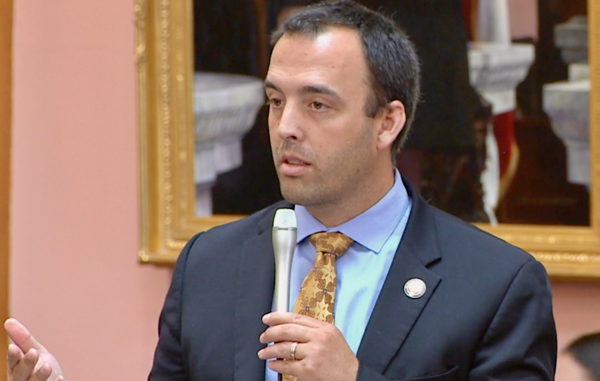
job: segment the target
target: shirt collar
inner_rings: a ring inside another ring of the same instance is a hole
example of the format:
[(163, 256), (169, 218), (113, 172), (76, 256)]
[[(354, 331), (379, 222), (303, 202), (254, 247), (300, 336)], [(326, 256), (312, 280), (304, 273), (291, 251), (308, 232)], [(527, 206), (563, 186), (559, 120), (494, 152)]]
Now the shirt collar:
[(297, 221), (297, 243), (299, 243), (314, 233), (323, 231), (328, 232), (340, 232), (348, 236), (361, 245), (374, 252), (378, 253), (394, 230), (409, 206), (409, 198), (399, 173), (395, 168), (394, 173), (394, 183), (391, 189), (373, 206), (361, 214), (338, 226), (327, 228), (317, 220), (302, 205), (296, 205), (295, 209)]

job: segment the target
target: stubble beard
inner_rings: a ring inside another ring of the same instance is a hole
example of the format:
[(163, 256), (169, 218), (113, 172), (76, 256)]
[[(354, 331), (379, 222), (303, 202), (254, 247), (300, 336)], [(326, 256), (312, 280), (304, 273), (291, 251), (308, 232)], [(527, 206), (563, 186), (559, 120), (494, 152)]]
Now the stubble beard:
[(356, 136), (353, 144), (346, 147), (342, 154), (319, 161), (315, 153), (289, 140), (284, 140), (274, 155), (275, 162), (280, 163), (281, 154), (295, 154), (311, 163), (307, 176), (297, 177), (283, 177), (277, 168), (281, 194), (290, 203), (307, 207), (327, 209), (334, 206), (339, 207), (352, 207), (352, 203), (359, 201), (360, 197), (365, 197), (370, 187), (368, 183), (374, 159), (366, 149), (369, 145), (373, 145), (372, 126), (368, 121), (362, 126), (361, 133)]
[(314, 181), (307, 181), (306, 179), (288, 178), (282, 179), (280, 176), (280, 189), (284, 199), (293, 204), (308, 207), (320, 205), (327, 202), (327, 193), (328, 193), (321, 183)]
[(276, 168), (279, 181), (281, 194), (285, 200), (295, 205), (310, 206), (322, 202), (323, 195), (327, 193), (322, 181), (314, 177), (314, 172), (317, 167), (316, 156), (313, 152), (303, 148), (299, 145), (294, 143), (290, 140), (284, 140), (280, 147), (275, 151), (274, 157), (275, 163), (280, 163), (281, 156), (285, 154), (294, 154), (311, 163), (311, 168), (312, 176), (294, 177), (286, 177), (280, 174), (279, 168)]
[[(304, 158), (311, 158), (311, 167), (308, 172), (308, 176), (298, 177), (284, 177), (278, 173), (281, 193), (284, 199), (293, 204), (316, 208), (336, 205), (347, 200), (348, 193), (353, 193), (353, 183), (361, 183), (360, 179), (364, 174), (364, 168), (359, 164), (361, 160), (354, 160), (349, 156), (340, 156), (324, 163), (317, 162), (314, 154), (298, 147), (290, 148), (290, 145), (284, 144), (278, 154), (282, 151), (288, 153), (293, 152)], [(320, 166), (321, 163), (327, 167)]]

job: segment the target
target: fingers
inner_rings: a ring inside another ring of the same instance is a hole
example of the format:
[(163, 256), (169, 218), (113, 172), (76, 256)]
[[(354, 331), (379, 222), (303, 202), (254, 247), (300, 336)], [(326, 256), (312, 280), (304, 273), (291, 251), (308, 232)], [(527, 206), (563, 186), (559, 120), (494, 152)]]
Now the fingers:
[(308, 342), (311, 338), (311, 331), (315, 329), (303, 326), (291, 324), (283, 324), (281, 325), (273, 326), (266, 329), (259, 337), (259, 341), (264, 344), (267, 344), (273, 342)]
[(25, 353), (32, 349), (39, 350), (43, 348), (33, 337), (26, 327), (24, 326), (14, 318), (10, 318), (5, 321), (4, 326), (7, 333), (11, 340)]
[[(52, 372), (52, 369), (50, 365), (46, 363), (46, 364), (42, 365), (39, 369), (32, 374), (18, 375), (13, 374), (13, 380), (16, 381), (47, 381), (50, 376)], [(56, 381), (64, 380), (61, 375)]]
[(260, 342), (264, 344), (275, 342), (287, 341), (292, 342), (308, 342), (316, 330), (322, 330), (326, 331), (334, 327), (332, 324), (320, 321), (311, 317), (290, 313), (273, 312), (263, 316), (263, 323), (270, 325), (259, 338)]
[(7, 362), (9, 371), (12, 371), (13, 369), (17, 364), (22, 359), (24, 355), (22, 351), (15, 345), (13, 344), (9, 344), (7, 356)]
[[(52, 372), (52, 368), (50, 364), (46, 363), (42, 365), (36, 370), (36, 366), (40, 360), (38, 350), (32, 349), (25, 354), (24, 355), (16, 345), (10, 344), (7, 359), (8, 357), (8, 365), (9, 373), (12, 377), (11, 380), (16, 381), (47, 381)], [(64, 381), (61, 375), (57, 381)]]
[(317, 328), (324, 324), (329, 324), (307, 316), (286, 312), (272, 312), (264, 315), (262, 320), (264, 324), (272, 326), (283, 324), (296, 324), (312, 328)]
[(13, 367), (9, 367), (12, 378), (13, 381), (24, 381), (29, 379), (29, 378), (34, 372), (35, 367), (39, 359), (39, 354), (37, 350), (32, 349), (22, 356), (22, 357)]
[[(26, 327), (15, 319), (12, 318), (5, 321), (4, 326), (7, 333), (11, 340), (15, 344), (9, 344), (7, 356), (7, 362), (9, 373), (9, 379), (12, 381), (65, 381), (64, 377), (60, 375), (62, 373), (58, 364), (52, 355), (40, 344), (36, 341)], [(48, 379), (52, 376), (52, 380)]]
[(267, 366), (272, 370), (278, 373), (283, 374), (287, 374), (292, 375), (298, 377), (303, 368), (305, 368), (304, 363), (300, 361), (273, 360), (267, 363)]
[(29, 379), (25, 379), (28, 381), (47, 381), (52, 372), (52, 370), (51, 366), (47, 363), (44, 363)]
[(300, 360), (304, 358), (303, 352), (305, 344), (301, 343), (297, 343), (294, 350), (294, 356), (292, 359), (292, 350), (293, 342), (279, 342), (268, 346), (262, 349), (258, 352), (258, 357), (262, 360), (274, 359), (295, 360)]
[(320, 322), (315, 319), (306, 316), (290, 313), (273, 312), (263, 316), (263, 323), (270, 325), (261, 335), (259, 339), (261, 343), (265, 344), (273, 342), (281, 342), (285, 341), (294, 342), (305, 342), (309, 340), (310, 336), (309, 330), (320, 327)]

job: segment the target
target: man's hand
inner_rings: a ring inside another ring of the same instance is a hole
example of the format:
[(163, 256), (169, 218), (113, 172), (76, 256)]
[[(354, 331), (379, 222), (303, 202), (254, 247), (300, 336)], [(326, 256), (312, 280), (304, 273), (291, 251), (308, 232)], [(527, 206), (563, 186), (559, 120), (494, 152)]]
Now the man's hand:
[(57, 361), (42, 345), (37, 342), (26, 328), (15, 319), (12, 318), (5, 321), (4, 326), (7, 333), (14, 344), (9, 344), (7, 360), (9, 381), (65, 381), (60, 367)]
[[(320, 321), (313, 318), (296, 314), (274, 312), (263, 316), (263, 322), (271, 326), (260, 335), (260, 342), (266, 344), (274, 341), (274, 344), (261, 349), (258, 353), (258, 357), (263, 360), (276, 359), (268, 362), (269, 368), (279, 373), (297, 376), (300, 381), (306, 380), (349, 381), (356, 380), (359, 362), (348, 346), (341, 332), (332, 324)], [(297, 343), (294, 353), (295, 360), (291, 360), (291, 351), (293, 342)]]

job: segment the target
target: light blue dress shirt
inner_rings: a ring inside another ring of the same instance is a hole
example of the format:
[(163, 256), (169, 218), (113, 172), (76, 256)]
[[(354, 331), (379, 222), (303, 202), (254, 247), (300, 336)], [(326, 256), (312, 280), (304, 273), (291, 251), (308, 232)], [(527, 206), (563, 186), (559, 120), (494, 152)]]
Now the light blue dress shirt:
[[(337, 282), (334, 309), (335, 325), (341, 332), (350, 348), (356, 355), (366, 327), (406, 227), (412, 205), (398, 172), (396, 169), (394, 185), (379, 202), (358, 216), (336, 227), (327, 228), (313, 217), (305, 208), (299, 205), (295, 207), (298, 228), (297, 243), (292, 263), (290, 286), (290, 310), (291, 312), (302, 282), (312, 267), (316, 254), (315, 249), (308, 239), (311, 234), (318, 232), (341, 232), (354, 240), (349, 249), (335, 262)], [(266, 381), (277, 381), (277, 374), (266, 367)]]

